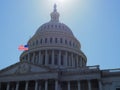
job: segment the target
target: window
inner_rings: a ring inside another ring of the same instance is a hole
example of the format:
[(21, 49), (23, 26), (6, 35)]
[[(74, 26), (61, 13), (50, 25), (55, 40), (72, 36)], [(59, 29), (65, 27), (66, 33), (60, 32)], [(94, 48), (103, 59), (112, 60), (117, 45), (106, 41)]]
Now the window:
[(53, 28), (53, 25), (50, 26)]
[(52, 43), (52, 38), (50, 38), (50, 43)]
[(61, 56), (61, 65), (63, 65), (64, 60), (64, 56), (62, 54)]
[(65, 44), (67, 44), (67, 40), (65, 40)]
[(41, 45), (42, 43), (42, 38), (40, 41)]
[(43, 55), (43, 63), (42, 63), (44, 66), (45, 62), (45, 55)]
[(69, 45), (71, 46), (71, 41), (69, 41)]
[(57, 43), (57, 38), (55, 38), (55, 43)]
[(73, 48), (75, 44), (73, 42)]
[(47, 43), (47, 38), (45, 38), (45, 43)]
[(35, 45), (33, 41), (33, 47)]
[(36, 45), (38, 45), (38, 40), (36, 40)]
[(48, 28), (49, 30), (49, 26), (48, 24)]
[(120, 87), (117, 87), (116, 90), (120, 90)]
[(64, 30), (64, 25), (63, 28)]
[(57, 28), (57, 25), (55, 25), (55, 28)]
[(75, 60), (75, 67), (77, 67), (77, 59), (75, 58), (74, 62)]
[(78, 60), (78, 67), (80, 67), (80, 57)]
[(54, 63), (56, 65), (58, 65), (58, 55), (55, 55), (54, 60), (55, 60)]
[(46, 26), (44, 26), (44, 29), (46, 29)]
[(62, 43), (62, 38), (60, 38), (60, 43)]
[(60, 24), (59, 27), (60, 28), (61, 28)]
[(49, 59), (48, 63), (51, 64), (52, 64), (52, 57), (53, 56), (49, 55)]

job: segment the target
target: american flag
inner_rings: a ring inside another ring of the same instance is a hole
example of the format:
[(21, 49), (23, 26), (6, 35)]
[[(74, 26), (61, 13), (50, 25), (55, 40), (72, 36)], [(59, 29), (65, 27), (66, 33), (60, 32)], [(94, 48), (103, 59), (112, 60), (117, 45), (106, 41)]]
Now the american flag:
[(28, 45), (21, 45), (17, 48), (22, 51), (22, 50), (25, 51), (23, 50), (28, 50)]

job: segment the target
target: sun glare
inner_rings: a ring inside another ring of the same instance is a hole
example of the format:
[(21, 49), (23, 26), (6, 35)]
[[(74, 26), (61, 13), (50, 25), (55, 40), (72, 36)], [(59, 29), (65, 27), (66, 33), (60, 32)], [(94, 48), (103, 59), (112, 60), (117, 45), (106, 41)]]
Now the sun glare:
[(65, 3), (67, 1), (65, 0), (56, 0), (60, 3)]
[(53, 0), (54, 3), (61, 4), (65, 4), (68, 0)]

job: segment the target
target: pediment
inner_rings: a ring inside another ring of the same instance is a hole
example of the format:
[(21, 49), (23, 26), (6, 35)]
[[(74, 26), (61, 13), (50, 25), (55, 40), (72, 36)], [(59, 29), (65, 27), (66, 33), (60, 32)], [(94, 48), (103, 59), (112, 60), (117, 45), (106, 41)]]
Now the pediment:
[(17, 63), (12, 65), (0, 71), (0, 76), (7, 75), (17, 74), (21, 74), (34, 73), (48, 72), (51, 70), (47, 67), (39, 66), (40, 65), (35, 65), (30, 63), (24, 62), (19, 62)]

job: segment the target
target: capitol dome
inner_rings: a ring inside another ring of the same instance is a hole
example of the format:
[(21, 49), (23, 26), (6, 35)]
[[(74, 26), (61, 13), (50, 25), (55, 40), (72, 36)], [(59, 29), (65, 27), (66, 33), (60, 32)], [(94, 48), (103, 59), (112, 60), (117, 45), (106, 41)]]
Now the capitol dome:
[(47, 66), (51, 68), (78, 68), (85, 67), (87, 62), (87, 59), (83, 52), (81, 50), (81, 46), (80, 42), (76, 39), (71, 30), (68, 26), (64, 24), (59, 21), (59, 16), (60, 16), (58, 12), (57, 13), (56, 5), (54, 5), (54, 9), (52, 13), (50, 14), (51, 16), (51, 20), (48, 22), (39, 27), (36, 32), (33, 36), (28, 42), (29, 50), (22, 53), (20, 57), (20, 61), (23, 61), (39, 65)]

